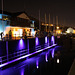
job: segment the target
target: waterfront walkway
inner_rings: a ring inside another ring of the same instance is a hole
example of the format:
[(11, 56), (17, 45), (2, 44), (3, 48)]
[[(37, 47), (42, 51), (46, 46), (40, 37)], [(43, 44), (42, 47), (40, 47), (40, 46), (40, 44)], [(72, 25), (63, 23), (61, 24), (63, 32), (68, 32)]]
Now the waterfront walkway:
[[(27, 60), (23, 60), (13, 64), (7, 67), (2, 70), (0, 70), (0, 75), (68, 75), (68, 73), (73, 62), (74, 58), (74, 57), (70, 57), (68, 52), (68, 55), (67, 53), (63, 53), (63, 48), (62, 50), (61, 46), (56, 46), (56, 47), (49, 49), (45, 50), (45, 51), (31, 57), (27, 58), (25, 59)], [(55, 55), (59, 54), (60, 52), (60, 56), (58, 57)], [(59, 59), (59, 63), (57, 63), (57, 59)], [(74, 75), (75, 75), (75, 74), (71, 74)], [(73, 56), (73, 54), (71, 55)]]
[(69, 75), (75, 75), (75, 58), (74, 61), (72, 65), (68, 74)]

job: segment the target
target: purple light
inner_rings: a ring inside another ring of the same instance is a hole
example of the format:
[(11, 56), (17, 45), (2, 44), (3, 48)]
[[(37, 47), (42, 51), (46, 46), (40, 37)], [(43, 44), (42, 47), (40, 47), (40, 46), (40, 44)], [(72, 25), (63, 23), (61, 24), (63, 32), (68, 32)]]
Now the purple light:
[(20, 60), (30, 56), (36, 54), (45, 50), (52, 47), (57, 45), (58, 44), (54, 44), (52, 45), (47, 47), (38, 51), (34, 52), (30, 54), (28, 54), (26, 55), (13, 60), (0, 65), (0, 68), (7, 65)]
[(40, 44), (39, 43), (38, 37), (35, 38), (36, 46)]
[(20, 50), (26, 47), (25, 46), (23, 39), (21, 39), (20, 41), (19, 39), (19, 43), (18, 47)]
[(48, 38), (48, 47), (49, 45), (49, 36)]
[(38, 61), (38, 60), (37, 58), (36, 64), (37, 70), (39, 68)]
[(45, 43), (47, 43), (47, 35), (45, 38)]
[(20, 45), (24, 44), (23, 43), (23, 39), (20, 40)]
[(28, 51), (28, 55), (29, 53), (29, 38), (27, 41)]
[(8, 60), (8, 41), (6, 41), (6, 46), (7, 58), (7, 62)]
[(47, 52), (46, 55), (46, 62), (48, 62), (47, 56)]
[(52, 51), (52, 58), (54, 58), (54, 48)]
[(24, 69), (21, 70), (21, 75), (24, 75)]
[(52, 41), (54, 45), (55, 44), (55, 40), (53, 35), (51, 38), (51, 43)]

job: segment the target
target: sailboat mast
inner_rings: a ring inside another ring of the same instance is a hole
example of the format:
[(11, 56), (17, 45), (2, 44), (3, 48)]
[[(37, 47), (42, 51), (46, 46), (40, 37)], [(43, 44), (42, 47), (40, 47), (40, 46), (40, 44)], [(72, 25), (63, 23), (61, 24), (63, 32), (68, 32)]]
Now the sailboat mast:
[(56, 16), (56, 24), (58, 28), (58, 16)]
[(55, 33), (55, 18), (53, 16), (53, 30)]
[(50, 31), (50, 13), (49, 15), (49, 33)]
[(46, 18), (46, 13), (45, 16), (45, 21), (46, 31), (47, 33), (47, 29)]

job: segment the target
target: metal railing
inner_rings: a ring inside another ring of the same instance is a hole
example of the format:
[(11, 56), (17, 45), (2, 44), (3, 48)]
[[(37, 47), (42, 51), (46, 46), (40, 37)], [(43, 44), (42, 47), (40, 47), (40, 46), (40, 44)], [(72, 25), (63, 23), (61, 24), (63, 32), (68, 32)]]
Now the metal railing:
[[(19, 58), (28, 54), (28, 49), (23, 49), (16, 51), (11, 54), (11, 53), (8, 54), (8, 58), (7, 59), (7, 55), (3, 56), (0, 57), (0, 64), (2, 64), (9, 61), (13, 60), (17, 58)], [(44, 43), (46, 44), (39, 45), (32, 48), (32, 49), (36, 49), (34, 50), (36, 51), (40, 50), (49, 46), (49, 44), (48, 43)], [(29, 50), (29, 53), (31, 53), (31, 47)]]
[(0, 62), (1, 64), (15, 59), (28, 54), (28, 50), (27, 49), (23, 49), (18, 51), (17, 51), (11, 54), (9, 52), (8, 56), (8, 60), (7, 57), (7, 55), (0, 57)]

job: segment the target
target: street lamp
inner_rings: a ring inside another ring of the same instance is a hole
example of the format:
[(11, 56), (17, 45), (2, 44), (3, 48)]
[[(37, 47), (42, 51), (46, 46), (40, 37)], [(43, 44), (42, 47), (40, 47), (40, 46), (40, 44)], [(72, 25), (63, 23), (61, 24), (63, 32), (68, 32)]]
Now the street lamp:
[(4, 30), (3, 19), (3, 0), (2, 1), (2, 20), (3, 32), (4, 34)]
[(57, 26), (57, 29), (59, 29), (59, 26)]

